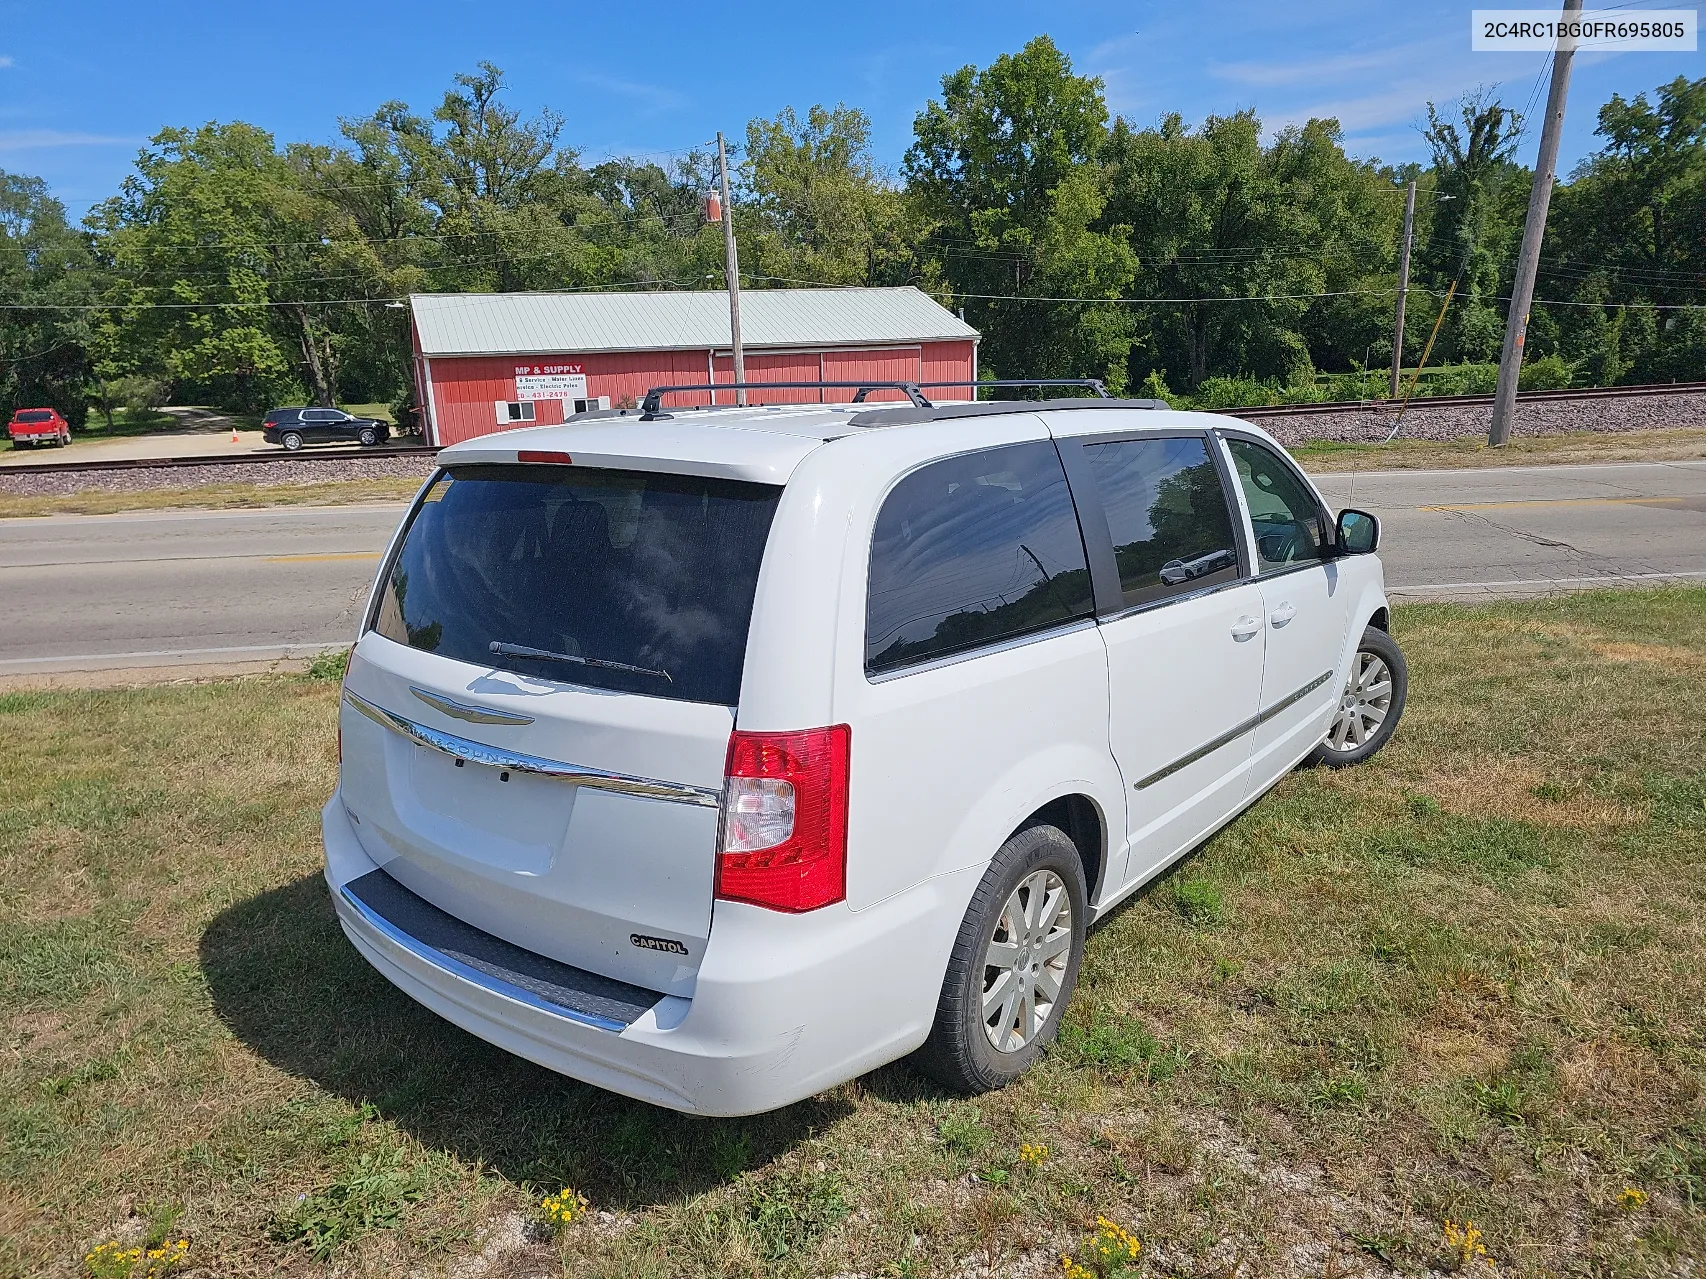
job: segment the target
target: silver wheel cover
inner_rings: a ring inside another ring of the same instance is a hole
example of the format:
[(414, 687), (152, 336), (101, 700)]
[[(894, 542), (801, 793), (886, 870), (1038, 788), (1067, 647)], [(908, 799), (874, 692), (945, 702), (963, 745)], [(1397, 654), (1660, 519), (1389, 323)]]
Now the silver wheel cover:
[(1325, 742), (1327, 749), (1346, 754), (1361, 748), (1381, 727), (1391, 707), (1393, 688), (1391, 671), (1384, 659), (1372, 652), (1358, 651)]
[(1042, 869), (1024, 878), (1003, 905), (986, 951), (980, 1011), (986, 1035), (997, 1052), (1019, 1052), (1036, 1037), (1060, 999), (1070, 956), (1073, 933), (1072, 907), (1065, 882), (1052, 870)]

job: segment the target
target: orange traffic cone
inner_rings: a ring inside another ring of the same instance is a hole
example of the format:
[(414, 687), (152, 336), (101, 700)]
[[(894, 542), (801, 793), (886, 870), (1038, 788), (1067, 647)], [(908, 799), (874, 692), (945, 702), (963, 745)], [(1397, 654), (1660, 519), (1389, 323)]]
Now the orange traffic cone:
[(234, 425), (232, 436), (232, 443), (239, 443), (238, 431)]

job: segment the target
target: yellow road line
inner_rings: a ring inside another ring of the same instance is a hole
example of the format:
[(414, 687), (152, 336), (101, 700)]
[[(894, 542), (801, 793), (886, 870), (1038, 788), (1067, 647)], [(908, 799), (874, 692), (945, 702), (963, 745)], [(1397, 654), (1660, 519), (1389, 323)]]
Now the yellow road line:
[(268, 557), (267, 562), (281, 563), (376, 560), (381, 557), (379, 552), (360, 552), (358, 553), (336, 553), (308, 554)]
[(1418, 509), (1435, 512), (1468, 511), (1522, 507), (1550, 507), (1619, 504), (1673, 504), (1686, 502), (1692, 499), (1679, 496), (1621, 497), (1566, 499), (1545, 499), (1523, 500), (1478, 504), (1428, 505)]

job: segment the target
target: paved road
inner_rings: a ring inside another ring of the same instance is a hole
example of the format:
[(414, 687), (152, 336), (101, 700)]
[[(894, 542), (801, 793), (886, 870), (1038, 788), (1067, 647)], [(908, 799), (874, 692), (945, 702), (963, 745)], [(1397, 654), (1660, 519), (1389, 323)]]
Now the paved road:
[[(0, 674), (255, 660), (312, 653), (350, 640), (382, 551), (403, 508), (388, 505), (0, 520)], [(1374, 510), (1384, 521), (1383, 555), (1394, 596), (1470, 598), (1539, 593), (1616, 582), (1706, 581), (1706, 461), (1329, 475), (1320, 482), (1332, 502)]]
[(1391, 592), (1410, 598), (1467, 598), (1536, 593), (1626, 582), (1682, 580), (1706, 581), (1706, 461), (1669, 462), (1331, 474), (1316, 479), (1330, 502), (1374, 511), (1383, 521), (1382, 555)]

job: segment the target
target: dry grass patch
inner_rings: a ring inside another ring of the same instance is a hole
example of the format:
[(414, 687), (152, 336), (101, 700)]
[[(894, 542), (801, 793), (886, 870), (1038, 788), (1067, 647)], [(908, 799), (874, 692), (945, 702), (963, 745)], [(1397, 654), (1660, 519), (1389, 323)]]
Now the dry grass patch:
[[(1359, 770), (1295, 772), (1232, 826), (1096, 929), (1061, 1043), (1015, 1088), (979, 1099), (947, 1097), (898, 1064), (774, 1115), (727, 1121), (688, 1120), (558, 1078), (464, 1035), (394, 991), (343, 940), (318, 873), (318, 809), (333, 783), (335, 674), (0, 698), (0, 1275), (73, 1276), (95, 1243), (143, 1238), (163, 1220), (191, 1243), (183, 1274), (770, 1276), (1061, 1275), (1060, 1254), (1087, 1258), (1102, 1214), (1143, 1243), (1135, 1275), (1385, 1276), (1452, 1269), (1444, 1223), (1473, 1221), (1501, 1275), (1657, 1276), (1686, 1273), (1706, 1251), (1706, 681), (1706, 591), (1661, 591), (1480, 607), (1410, 606), (1396, 618), (1413, 670), (1412, 706), (1389, 750)], [(590, 1206), (556, 1235), (542, 1224), (541, 1199), (569, 1186)]]
[(1398, 439), (1391, 443), (1353, 444), (1322, 441), (1301, 443), (1291, 450), (1311, 473), (1323, 473), (1381, 469), (1451, 468), (1633, 461), (1670, 461), (1706, 458), (1706, 428), (1597, 433), (1589, 432), (1516, 438), (1498, 448), (1488, 446), (1483, 438), (1472, 437), (1448, 441)]

